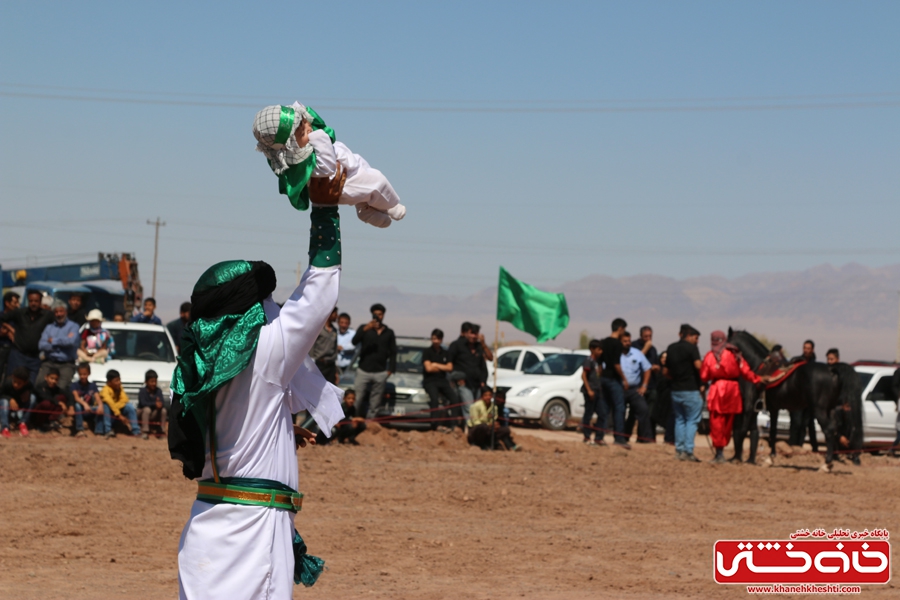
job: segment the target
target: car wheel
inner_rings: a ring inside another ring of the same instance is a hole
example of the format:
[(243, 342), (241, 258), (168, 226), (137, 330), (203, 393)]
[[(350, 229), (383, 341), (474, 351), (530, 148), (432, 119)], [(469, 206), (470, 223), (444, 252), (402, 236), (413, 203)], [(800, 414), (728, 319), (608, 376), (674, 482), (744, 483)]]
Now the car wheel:
[(564, 400), (556, 398), (549, 401), (545, 406), (542, 412), (541, 418), (541, 422), (544, 427), (551, 430), (562, 430), (566, 427), (569, 416), (569, 408), (567, 404)]

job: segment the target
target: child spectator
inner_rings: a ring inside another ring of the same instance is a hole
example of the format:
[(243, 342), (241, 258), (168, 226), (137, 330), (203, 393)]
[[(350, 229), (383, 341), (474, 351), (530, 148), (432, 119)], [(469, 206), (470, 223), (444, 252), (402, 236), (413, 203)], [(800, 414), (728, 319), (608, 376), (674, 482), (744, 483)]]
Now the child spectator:
[[(513, 450), (519, 449), (511, 439), (509, 427), (502, 427), (498, 421), (499, 405), (491, 402), (493, 395), (491, 388), (484, 387), (482, 391), (481, 398), (472, 405), (470, 412), (468, 440), (469, 444), (478, 446), (484, 450), (492, 450), (491, 437), (492, 428), (495, 442), (500, 441), (506, 449)], [(505, 394), (502, 402), (505, 404)]]
[(109, 370), (106, 377), (107, 383), (100, 393), (100, 398), (103, 402), (103, 432), (107, 438), (116, 437), (112, 421), (113, 416), (124, 425), (129, 428), (134, 436), (140, 435), (140, 429), (135, 408), (130, 403), (127, 395), (122, 388), (120, 374), (115, 370)]
[(148, 370), (145, 375), (145, 386), (140, 388), (138, 396), (138, 410), (141, 420), (142, 439), (149, 440), (150, 424), (154, 423), (154, 428), (164, 435), (166, 433), (167, 411), (162, 392), (158, 386), (158, 374), (153, 370)]
[(114, 353), (114, 341), (109, 331), (102, 327), (103, 314), (99, 309), (92, 309), (87, 316), (88, 326), (81, 333), (81, 340), (77, 355), (80, 363), (105, 363)]
[[(28, 411), (34, 403), (33, 386), (30, 380), (30, 371), (25, 367), (17, 367), (7, 379), (0, 386), (0, 435), (5, 438), (10, 438), (9, 425), (9, 414), (11, 409), (16, 415), (19, 420), (18, 427), (21, 435), (26, 438), (29, 434), (25, 419), (20, 411)], [(25, 417), (31, 412), (24, 412)]]
[(99, 397), (99, 391), (95, 383), (90, 381), (91, 368), (89, 363), (83, 363), (78, 366), (78, 381), (73, 384), (70, 390), (74, 400), (73, 406), (75, 421), (75, 437), (85, 437), (84, 428), (84, 418), (88, 417), (94, 419), (94, 431), (99, 434), (103, 427), (103, 404)]
[(352, 389), (345, 392), (343, 405), (344, 417), (337, 425), (337, 438), (339, 443), (349, 443), (353, 445), (359, 445), (355, 438), (366, 429), (365, 419), (361, 416), (357, 416), (355, 409), (356, 394)]
[(60, 420), (72, 403), (71, 396), (68, 391), (60, 386), (60, 370), (55, 367), (49, 367), (43, 381), (38, 383), (35, 389), (36, 402), (31, 410), (31, 417), (26, 416), (26, 422), (31, 423), (36, 427), (44, 431), (51, 430), (59, 430), (61, 426)]

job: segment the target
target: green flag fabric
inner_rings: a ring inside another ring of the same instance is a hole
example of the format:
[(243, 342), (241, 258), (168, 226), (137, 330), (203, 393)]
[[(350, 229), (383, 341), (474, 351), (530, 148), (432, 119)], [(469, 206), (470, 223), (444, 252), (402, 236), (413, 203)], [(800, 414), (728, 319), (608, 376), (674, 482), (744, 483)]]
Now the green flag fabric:
[(539, 343), (555, 338), (566, 328), (569, 322), (568, 308), (564, 294), (545, 292), (512, 277), (504, 268), (500, 266), (498, 292), (497, 320), (511, 323), (515, 327), (536, 337)]

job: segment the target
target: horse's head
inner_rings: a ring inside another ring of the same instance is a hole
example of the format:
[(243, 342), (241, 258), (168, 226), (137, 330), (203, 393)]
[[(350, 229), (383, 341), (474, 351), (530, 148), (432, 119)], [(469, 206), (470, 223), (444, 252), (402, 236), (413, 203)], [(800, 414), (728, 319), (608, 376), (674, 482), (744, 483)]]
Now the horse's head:
[(758, 369), (768, 356), (768, 349), (761, 342), (748, 332), (739, 330), (734, 330), (730, 326), (728, 329), (728, 342), (739, 348), (743, 356), (754, 370)]

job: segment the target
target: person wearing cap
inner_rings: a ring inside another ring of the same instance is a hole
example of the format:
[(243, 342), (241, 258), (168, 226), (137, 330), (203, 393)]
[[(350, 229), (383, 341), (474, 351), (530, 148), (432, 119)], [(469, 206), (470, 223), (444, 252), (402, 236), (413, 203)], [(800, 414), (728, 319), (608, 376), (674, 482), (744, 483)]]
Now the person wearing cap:
[(738, 348), (727, 342), (726, 334), (722, 331), (718, 330), (711, 333), (711, 349), (703, 359), (700, 371), (700, 379), (704, 382), (710, 382), (707, 398), (710, 424), (710, 435), (715, 451), (714, 463), (725, 463), (724, 450), (730, 440), (733, 428), (735, 415), (743, 412), (743, 403), (739, 383), (741, 378), (757, 385), (763, 380), (752, 371), (747, 362), (742, 357)]
[(347, 146), (336, 140), (334, 132), (312, 108), (295, 102), (292, 106), (275, 105), (266, 107), (257, 113), (253, 126), (253, 133), (258, 143), (256, 149), (266, 156), (269, 166), (278, 177), (280, 193), (288, 196), (291, 203), (297, 210), (306, 210), (309, 205), (308, 184), (311, 178), (333, 178), (339, 164), (346, 175), (346, 184), (338, 203), (355, 206), (359, 220), (381, 228), (388, 227), (392, 220), (400, 220), (405, 216), (406, 210), (387, 178), (379, 171), (370, 167), (364, 158), (351, 152)]
[(700, 384), (699, 373), (702, 366), (698, 348), (699, 331), (688, 324), (682, 324), (679, 334), (681, 340), (670, 345), (667, 349), (667, 357), (664, 374), (672, 380), (671, 389), (672, 407), (675, 417), (675, 442), (677, 459), (692, 462), (700, 462), (694, 455), (694, 441), (698, 425), (701, 419), (703, 402), (700, 392)]
[(80, 341), (80, 346), (77, 353), (78, 363), (104, 363), (114, 355), (114, 340), (109, 331), (102, 327), (103, 315), (99, 309), (92, 309), (87, 316), (88, 326), (81, 332)]
[(76, 323), (68, 319), (68, 306), (62, 300), (55, 300), (51, 306), (54, 320), (44, 328), (39, 343), (39, 348), (45, 357), (37, 377), (38, 382), (42, 382), (51, 368), (59, 370), (59, 386), (64, 390), (68, 390), (75, 376), (75, 363), (80, 340), (79, 327)]
[(101, 432), (108, 438), (116, 436), (112, 421), (114, 417), (130, 430), (132, 435), (136, 437), (141, 434), (136, 409), (129, 401), (129, 397), (122, 387), (120, 373), (116, 370), (109, 370), (106, 375), (106, 385), (100, 392), (100, 400), (104, 403), (103, 410), (103, 426)]
[(333, 182), (326, 179), (310, 181), (311, 219), (309, 265), (298, 286), (280, 309), (271, 296), (276, 287), (275, 271), (265, 262), (237, 260), (216, 263), (202, 274), (192, 290), (190, 320), (183, 333), (180, 359), (172, 380), (172, 403), (168, 429), (169, 454), (181, 463), (185, 477), (198, 480), (197, 496), (180, 539), (178, 552), (179, 590), (181, 599), (263, 599), (286, 600), (293, 597), (293, 583), (313, 584), (323, 568), (321, 559), (308, 555), (302, 538), (294, 528), (294, 517), (301, 507), (296, 446), (305, 446), (315, 435), (293, 424), (292, 415), (306, 410), (326, 434), (345, 416), (341, 406), (342, 391), (323, 377), (308, 354), (337, 301), (341, 271), (341, 236), (337, 203), (344, 183), (340, 167)]

